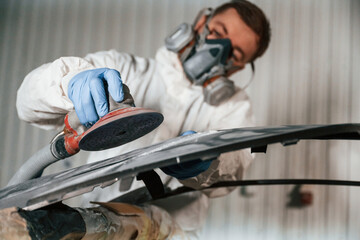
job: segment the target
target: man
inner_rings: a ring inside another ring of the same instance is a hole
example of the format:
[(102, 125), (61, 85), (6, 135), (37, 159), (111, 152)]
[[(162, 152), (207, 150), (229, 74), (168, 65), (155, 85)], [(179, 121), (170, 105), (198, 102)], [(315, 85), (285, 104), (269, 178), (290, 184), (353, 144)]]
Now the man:
[[(168, 50), (162, 47), (157, 53), (155, 59), (145, 59), (113, 50), (88, 54), (85, 58), (65, 57), (39, 67), (27, 75), (18, 92), (17, 103), (18, 114), (21, 119), (46, 129), (63, 126), (65, 113), (75, 110), (82, 124), (89, 127), (108, 112), (104, 83), (108, 84), (109, 94), (117, 102), (123, 101), (122, 81), (128, 86), (137, 106), (156, 110), (164, 114), (164, 121), (161, 126), (151, 133), (130, 143), (114, 149), (92, 153), (89, 158), (90, 162), (101, 160), (178, 136), (184, 132), (191, 130), (199, 132), (229, 128), (247, 127), (252, 125), (252, 113), (248, 97), (242, 89), (234, 87), (227, 77), (244, 68), (246, 63), (251, 63), (265, 52), (270, 40), (270, 27), (262, 11), (252, 3), (245, 1), (240, 1), (225, 4), (210, 12), (199, 17), (185, 40), (176, 40), (176, 32), (166, 40)], [(197, 161), (184, 165), (175, 165), (157, 171), (168, 187), (173, 188), (183, 185), (195, 188), (207, 186), (219, 181), (242, 179), (244, 169), (253, 159), (248, 149), (220, 155), (217, 159), (207, 162)], [(232, 189), (218, 189), (205, 192), (198, 192), (179, 197), (171, 202), (164, 200), (156, 204), (167, 211), (182, 230), (188, 233), (199, 229), (204, 222), (208, 205), (208, 197), (224, 196)], [(90, 196), (90, 200), (107, 201), (121, 194), (118, 187), (114, 185)], [(134, 181), (131, 189), (138, 188), (143, 183)], [(182, 37), (187, 32), (179, 30)], [(220, 94), (212, 89), (221, 89)], [(164, 210), (156, 208), (160, 212)]]

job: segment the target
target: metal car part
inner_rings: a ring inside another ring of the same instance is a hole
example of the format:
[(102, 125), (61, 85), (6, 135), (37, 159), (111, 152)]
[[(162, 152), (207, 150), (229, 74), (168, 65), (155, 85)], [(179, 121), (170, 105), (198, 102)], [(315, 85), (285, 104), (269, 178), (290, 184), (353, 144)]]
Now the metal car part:
[(267, 127), (241, 128), (206, 132), (183, 136), (172, 139), (118, 156), (101, 161), (85, 165), (58, 173), (27, 181), (16, 185), (10, 186), (0, 190), (0, 209), (15, 206), (29, 210), (36, 209), (45, 206), (91, 191), (98, 186), (106, 186), (110, 183), (120, 179), (137, 175), (155, 168), (167, 166), (196, 159), (206, 158), (210, 155), (214, 155), (246, 148), (262, 149), (269, 144), (281, 143), (285, 146), (289, 144), (293, 144), (302, 139), (347, 139), (360, 140), (360, 124), (335, 124), (333, 125), (302, 125)]

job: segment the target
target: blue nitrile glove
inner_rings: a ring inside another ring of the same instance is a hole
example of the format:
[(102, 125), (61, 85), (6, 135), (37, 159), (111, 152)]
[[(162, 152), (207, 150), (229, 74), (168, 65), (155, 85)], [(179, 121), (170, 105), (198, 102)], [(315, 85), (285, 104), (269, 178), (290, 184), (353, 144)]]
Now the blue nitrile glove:
[[(201, 159), (198, 159), (190, 161), (183, 163), (181, 163), (161, 168), (162, 171), (166, 174), (181, 180), (192, 177), (196, 176), (201, 173), (205, 171), (210, 167), (212, 160), (202, 161)], [(197, 132), (193, 131), (187, 131), (183, 133), (180, 135), (182, 136), (193, 134)]]
[(98, 68), (100, 69), (87, 70), (79, 73), (70, 80), (68, 88), (68, 96), (74, 105), (76, 113), (81, 123), (86, 127), (90, 127), (100, 118), (107, 114), (109, 110), (107, 98), (104, 84), (106, 85), (111, 97), (117, 102), (121, 102), (124, 98), (124, 94), (122, 86), (122, 82), (120, 74), (117, 70), (105, 68)]

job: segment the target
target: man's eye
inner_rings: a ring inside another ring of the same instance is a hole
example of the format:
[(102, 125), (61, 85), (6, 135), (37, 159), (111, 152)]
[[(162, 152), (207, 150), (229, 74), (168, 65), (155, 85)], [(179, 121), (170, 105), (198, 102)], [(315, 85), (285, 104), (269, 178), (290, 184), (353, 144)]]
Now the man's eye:
[(231, 57), (236, 61), (239, 61), (239, 59), (233, 52)]
[(218, 31), (214, 30), (213, 33), (214, 33), (216, 37), (221, 37), (222, 36)]

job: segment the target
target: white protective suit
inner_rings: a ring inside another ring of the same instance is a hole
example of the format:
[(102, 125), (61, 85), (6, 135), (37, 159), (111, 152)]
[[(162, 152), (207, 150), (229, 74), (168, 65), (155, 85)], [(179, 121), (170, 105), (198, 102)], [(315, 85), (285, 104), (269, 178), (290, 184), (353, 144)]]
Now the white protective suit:
[[(17, 100), (17, 108), (19, 117), (23, 120), (45, 129), (50, 129), (63, 126), (64, 115), (75, 108), (68, 96), (68, 84), (72, 77), (81, 71), (103, 67), (116, 69), (120, 72), (123, 81), (129, 88), (137, 106), (156, 110), (164, 115), (164, 122), (153, 132), (132, 142), (116, 148), (104, 151), (91, 153), (89, 159), (89, 163), (122, 154), (131, 150), (151, 145), (177, 136), (184, 131), (193, 130), (198, 132), (232, 128), (247, 127), (252, 125), (252, 115), (250, 103), (248, 97), (244, 91), (236, 88), (236, 94), (229, 100), (218, 106), (211, 106), (204, 102), (202, 87), (194, 85), (186, 78), (177, 54), (162, 48), (157, 52), (155, 60), (142, 58), (112, 50), (88, 54), (85, 58), (73, 57), (62, 57), (51, 63), (44, 64), (27, 75), (18, 91)], [(195, 177), (179, 181), (157, 170), (164, 183), (173, 188), (183, 185), (195, 188), (207, 186), (219, 181), (232, 180), (238, 180), (242, 178), (244, 170), (251, 162), (252, 157), (248, 149), (220, 155), (218, 159), (213, 161), (209, 169)], [(223, 196), (232, 190), (223, 188), (208, 191), (205, 193), (197, 192), (181, 196), (182, 200), (170, 203), (163, 200), (159, 205), (166, 209), (184, 231), (189, 231), (199, 228), (204, 222), (208, 206), (208, 197)], [(114, 185), (101, 190), (101, 194), (93, 195), (91, 200), (109, 200), (120, 195), (118, 187)], [(132, 189), (143, 186), (141, 181), (133, 181)]]

